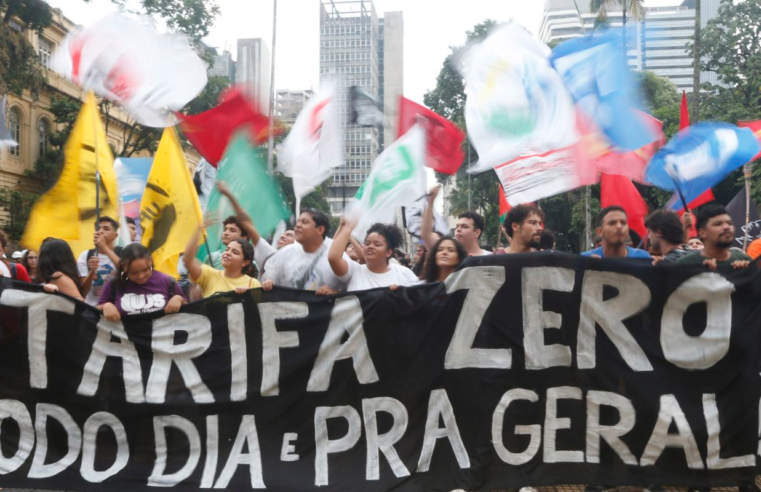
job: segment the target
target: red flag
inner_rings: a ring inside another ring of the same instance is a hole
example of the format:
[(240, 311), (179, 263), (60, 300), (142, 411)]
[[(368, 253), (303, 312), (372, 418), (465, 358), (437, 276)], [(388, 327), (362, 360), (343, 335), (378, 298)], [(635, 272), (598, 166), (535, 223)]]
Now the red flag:
[(249, 134), (255, 145), (261, 145), (268, 137), (268, 117), (255, 111), (254, 106), (249, 102), (238, 88), (231, 88), (220, 96), (220, 104), (208, 111), (193, 116), (176, 113), (180, 121), (180, 128), (196, 150), (215, 168), (221, 159), (229, 141), (236, 130), (245, 125), (250, 125)]
[[(739, 127), (747, 128), (751, 129), (758, 140), (761, 141), (761, 120), (751, 122), (749, 121), (739, 121), (738, 124)], [(752, 160), (761, 159), (761, 153), (757, 154)]]
[(683, 91), (680, 109), (680, 120), (679, 129), (680, 131), (690, 126), (690, 119), (688, 106), (686, 94), (684, 90)]
[(441, 173), (450, 175), (456, 173), (463, 162), (464, 156), (461, 146), (464, 139), (464, 134), (456, 125), (429, 109), (405, 98), (400, 96), (399, 105), (398, 138), (418, 122), (419, 116), (423, 117), (421, 122), (426, 132), (427, 143), (426, 162), (427, 166)]
[(504, 221), (504, 218), (511, 208), (506, 198), (503, 186), (500, 183), (499, 188), (499, 213), (500, 221)]
[(638, 233), (640, 237), (645, 238), (647, 230), (643, 221), (649, 212), (648, 206), (630, 179), (622, 176), (615, 175), (601, 174), (601, 207), (604, 208), (608, 206), (615, 205), (621, 206), (626, 210), (629, 228)]

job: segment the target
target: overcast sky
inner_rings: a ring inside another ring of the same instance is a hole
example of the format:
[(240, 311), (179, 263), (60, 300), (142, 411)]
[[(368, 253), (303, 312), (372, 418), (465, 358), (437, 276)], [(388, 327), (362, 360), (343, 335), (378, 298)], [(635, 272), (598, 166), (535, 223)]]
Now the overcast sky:
[[(487, 18), (502, 21), (513, 19), (536, 35), (539, 27), (544, 0), (374, 0), (375, 8), (379, 16), (388, 11), (403, 11), (405, 26), (404, 53), (404, 87), (406, 97), (422, 103), (424, 92), (433, 88), (443, 61), (449, 52), (449, 46), (462, 44), (465, 40), (465, 31)], [(319, 0), (278, 0), (278, 13), (276, 57), (276, 89), (317, 89), (319, 84)], [(236, 39), (264, 37), (271, 50), (272, 38), (272, 0), (217, 0), (221, 13), (206, 40), (207, 44), (217, 47), (230, 47), (235, 58)], [(51, 5), (62, 9), (66, 17), (79, 24), (88, 25), (115, 9), (110, 0), (94, 0), (87, 4), (82, 0), (47, 0)], [(681, 4), (681, 0), (648, 0), (645, 5), (652, 6)]]

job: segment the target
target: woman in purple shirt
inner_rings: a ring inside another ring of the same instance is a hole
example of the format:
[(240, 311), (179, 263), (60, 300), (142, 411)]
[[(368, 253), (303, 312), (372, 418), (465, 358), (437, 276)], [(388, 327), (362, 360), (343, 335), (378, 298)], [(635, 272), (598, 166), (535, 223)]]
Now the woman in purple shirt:
[(151, 255), (147, 248), (137, 243), (133, 243), (125, 247), (121, 253), (120, 262), (115, 276), (103, 286), (98, 303), (98, 308), (103, 311), (105, 319), (111, 321), (120, 320), (122, 316), (127, 315), (146, 313), (162, 310), (168, 314), (179, 312), (181, 306), (187, 302), (177, 282), (171, 277), (152, 268), (152, 260)]

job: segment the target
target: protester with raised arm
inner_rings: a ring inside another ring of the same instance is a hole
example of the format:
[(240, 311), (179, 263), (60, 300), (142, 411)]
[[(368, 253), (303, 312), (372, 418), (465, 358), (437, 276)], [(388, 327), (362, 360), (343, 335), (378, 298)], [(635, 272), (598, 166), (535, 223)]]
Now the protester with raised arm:
[[(314, 209), (306, 209), (301, 212), (294, 229), (296, 242), (286, 246), (275, 252), (268, 259), (264, 271), (262, 286), (264, 290), (271, 290), (275, 285), (297, 289), (317, 291), (322, 294), (334, 293), (345, 290), (345, 284), (333, 272), (328, 262), (328, 251), (332, 242), (327, 236), (330, 231), (330, 222), (328, 217), (321, 211)], [(257, 243), (257, 255), (259, 252)], [(265, 242), (260, 239), (259, 243)]]
[(509, 210), (503, 222), (502, 226), (507, 236), (511, 239), (510, 246), (505, 249), (504, 253), (509, 254), (534, 252), (539, 250), (545, 216), (543, 211), (531, 205), (518, 205)]
[(676, 213), (672, 211), (662, 209), (652, 212), (645, 220), (645, 225), (648, 231), (649, 243), (659, 252), (663, 259), (653, 262), (656, 263), (660, 261), (670, 263), (675, 262), (682, 257), (693, 252), (691, 248), (683, 243), (684, 237), (684, 229), (683, 224)]
[[(217, 190), (229, 200), (235, 211), (236, 215), (227, 217), (223, 222), (223, 229), (221, 239), (222, 249), (211, 253), (212, 266), (219, 271), (223, 270), (222, 260), (222, 256), (229, 243), (238, 239), (246, 240), (253, 239), (249, 234), (250, 232), (244, 228), (242, 222), (247, 219), (250, 223), (250, 219), (237, 200), (223, 181), (216, 182)], [(258, 232), (254, 231), (258, 237)]]
[(427, 196), (427, 205), (424, 210), (421, 221), (421, 226), (420, 233), (423, 244), (428, 251), (431, 251), (436, 243), (443, 237), (434, 230), (434, 202), (440, 190), (441, 186), (440, 185), (433, 188)]
[(722, 205), (712, 204), (704, 207), (697, 215), (696, 227), (701, 240), (704, 245), (703, 249), (684, 256), (676, 261), (680, 264), (695, 264), (708, 266), (710, 270), (715, 270), (719, 267), (731, 267), (735, 269), (747, 268), (752, 258), (743, 252), (731, 249), (735, 236), (735, 229), (731, 217)]
[[(202, 224), (188, 242), (182, 258), (191, 280), (203, 290), (203, 297), (209, 297), (217, 293), (233, 291), (237, 293), (243, 293), (249, 289), (262, 287), (260, 282), (251, 276), (251, 272), (254, 259), (254, 248), (246, 239), (238, 238), (230, 241), (221, 256), (222, 271), (201, 263), (196, 257), (198, 243), (204, 226)], [(244, 219), (240, 221), (244, 228), (251, 222)]]
[(601, 246), (595, 249), (581, 253), (585, 256), (604, 258), (652, 259), (646, 251), (634, 248), (625, 244), (629, 238), (628, 218), (624, 208), (616, 205), (612, 205), (601, 210), (597, 217), (596, 224), (596, 233), (601, 239)]
[(347, 291), (363, 290), (382, 287), (406, 286), (416, 284), (418, 280), (410, 269), (390, 262), (395, 250), (402, 242), (402, 232), (396, 225), (376, 223), (369, 228), (362, 248), (366, 264), (362, 265), (356, 262), (346, 259), (344, 252), (356, 223), (342, 217), (341, 223), (329, 251), (328, 260), (333, 273), (342, 281), (347, 283)]

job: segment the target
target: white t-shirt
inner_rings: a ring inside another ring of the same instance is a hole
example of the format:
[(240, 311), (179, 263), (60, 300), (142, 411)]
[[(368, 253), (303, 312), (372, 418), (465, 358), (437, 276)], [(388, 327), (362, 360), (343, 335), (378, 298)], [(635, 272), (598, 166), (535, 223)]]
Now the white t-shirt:
[[(297, 289), (314, 291), (325, 285), (333, 290), (344, 291), (346, 286), (333, 272), (328, 262), (328, 253), (333, 239), (326, 238), (322, 246), (316, 252), (310, 253), (305, 252), (301, 244), (297, 242), (283, 247), (267, 259), (263, 280), (272, 280), (275, 285)], [(344, 252), (344, 259), (351, 261)], [(261, 239), (258, 245), (262, 243)]]
[(6, 277), (10, 278), (11, 274), (9, 269), (1, 259), (0, 260), (0, 277)]
[(361, 265), (353, 261), (349, 261), (349, 268), (346, 274), (338, 278), (347, 283), (347, 291), (353, 291), (364, 290), (394, 285), (403, 286), (408, 286), (418, 284), (419, 280), (410, 269), (397, 264), (388, 263), (389, 271), (380, 274), (370, 271), (366, 265)]
[(473, 255), (476, 256), (483, 256), (492, 255), (493, 253), (493, 252), (486, 250), (481, 249), (481, 253), (477, 255)]
[[(102, 289), (106, 281), (113, 277), (116, 270), (115, 266), (111, 260), (106, 254), (98, 253), (99, 265), (91, 287), (85, 299), (86, 304), (96, 306)], [(87, 277), (89, 270), (87, 265), (88, 259), (88, 251), (86, 250), (80, 254), (77, 263), (79, 274), (81, 278)]]
[(266, 271), (267, 266), (266, 268), (265, 264), (269, 258), (278, 251), (266, 241), (262, 237), (254, 247), (254, 257), (256, 262)]

